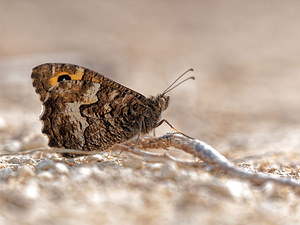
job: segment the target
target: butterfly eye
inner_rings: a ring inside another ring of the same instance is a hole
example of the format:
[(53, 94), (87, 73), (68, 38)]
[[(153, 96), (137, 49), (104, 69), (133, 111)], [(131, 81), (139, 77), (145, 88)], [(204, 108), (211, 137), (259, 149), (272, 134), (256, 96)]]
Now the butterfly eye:
[(71, 77), (68, 75), (63, 75), (59, 76), (57, 80), (58, 82), (67, 80), (71, 80)]

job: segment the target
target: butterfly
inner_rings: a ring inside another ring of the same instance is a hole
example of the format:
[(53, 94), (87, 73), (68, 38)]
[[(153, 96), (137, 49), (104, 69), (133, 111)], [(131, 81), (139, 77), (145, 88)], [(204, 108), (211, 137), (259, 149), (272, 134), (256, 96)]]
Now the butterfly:
[(141, 94), (122, 85), (96, 72), (78, 65), (58, 63), (46, 63), (33, 68), (31, 76), (33, 85), (43, 105), (43, 111), (40, 117), (43, 124), (42, 133), (46, 134), (49, 140), (48, 145), (52, 147), (91, 151), (96, 150), (103, 151), (115, 144), (124, 142), (140, 134), (144, 134), (148, 133), (160, 124), (161, 113), (168, 108), (170, 98), (166, 94), (185, 80), (174, 86), (177, 81), (182, 75), (177, 79), (161, 94), (147, 98)]

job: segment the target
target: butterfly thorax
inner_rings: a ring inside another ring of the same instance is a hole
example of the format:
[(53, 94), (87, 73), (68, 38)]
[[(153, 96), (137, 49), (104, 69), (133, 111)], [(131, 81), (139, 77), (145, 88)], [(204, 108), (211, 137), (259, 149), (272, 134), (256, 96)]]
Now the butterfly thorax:
[(152, 96), (148, 98), (147, 99), (147, 105), (149, 109), (143, 116), (142, 114), (142, 128), (141, 132), (143, 133), (147, 133), (154, 129), (159, 121), (160, 120), (162, 111), (166, 110), (168, 106), (170, 98), (169, 96), (165, 96), (165, 95), (160, 94), (155, 97), (156, 96)]

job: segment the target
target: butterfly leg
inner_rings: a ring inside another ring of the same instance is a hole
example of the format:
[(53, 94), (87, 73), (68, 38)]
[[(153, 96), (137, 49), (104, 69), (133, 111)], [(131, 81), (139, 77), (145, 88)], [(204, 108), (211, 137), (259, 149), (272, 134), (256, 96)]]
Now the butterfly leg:
[(153, 136), (156, 137), (155, 128), (153, 130)]
[(141, 135), (142, 126), (143, 120), (143, 119), (142, 117), (139, 123), (139, 127), (138, 134), (135, 144), (131, 147), (134, 148), (137, 146), (137, 145)]
[(155, 128), (159, 126), (163, 123), (165, 122), (167, 124), (173, 129), (179, 133), (189, 138), (194, 139), (190, 137), (177, 129), (172, 125), (165, 119), (163, 119), (156, 124)]
[(158, 122), (155, 126), (155, 128), (159, 127), (161, 124), (165, 122), (166, 123), (173, 129), (180, 133), (182, 133), (173, 126), (165, 119), (162, 119), (162, 120)]

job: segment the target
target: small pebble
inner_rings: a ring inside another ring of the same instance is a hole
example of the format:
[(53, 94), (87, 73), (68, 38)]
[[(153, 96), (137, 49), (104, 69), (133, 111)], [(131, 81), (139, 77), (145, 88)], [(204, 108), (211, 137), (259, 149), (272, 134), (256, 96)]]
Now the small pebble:
[(232, 197), (236, 200), (244, 200), (251, 199), (253, 196), (250, 190), (249, 185), (248, 183), (242, 181), (230, 179), (226, 183), (226, 187), (227, 185), (228, 190)]
[(179, 174), (177, 165), (174, 163), (165, 163), (167, 164), (163, 164), (163, 166), (161, 168), (160, 178), (165, 179), (175, 179), (178, 175)]
[(92, 173), (92, 172), (91, 168), (83, 167), (82, 167), (78, 169), (78, 175), (83, 175), (81, 176), (87, 177), (91, 175)]
[(69, 172), (68, 166), (62, 163), (56, 163), (55, 166), (56, 172), (57, 172), (61, 174), (68, 174)]
[(31, 183), (30, 181), (26, 187), (24, 187), (24, 193), (28, 198), (32, 199), (36, 199), (38, 198), (40, 194), (40, 190), (38, 184), (37, 185), (36, 181), (31, 181)]
[(12, 164), (21, 164), (21, 161), (19, 157), (14, 157), (8, 160), (8, 162), (10, 162)]
[(53, 179), (54, 177), (52, 173), (48, 171), (42, 171), (42, 172), (38, 174), (38, 177), (43, 180), (48, 181), (54, 180)]
[(20, 168), (18, 171), (18, 176), (21, 177), (26, 178), (34, 176), (34, 172), (32, 168), (29, 166), (25, 165), (21, 167)]
[(0, 182), (4, 182), (7, 181), (8, 178), (15, 175), (15, 172), (10, 168), (3, 168), (1, 169), (0, 170)]
[(8, 140), (4, 143), (3, 148), (3, 150), (9, 152), (17, 152), (22, 150), (22, 143), (20, 141), (16, 140)]
[[(91, 168), (87, 167), (89, 168), (83, 167), (79, 167), (81, 168), (77, 168), (74, 170), (72, 170), (72, 178), (77, 181), (82, 181), (88, 179), (89, 179), (93, 172)], [(76, 174), (75, 176), (73, 175)]]
[(54, 162), (53, 161), (49, 159), (46, 159), (41, 161), (36, 165), (36, 169), (39, 173), (39, 171), (46, 170), (55, 169), (55, 167), (56, 167)]

